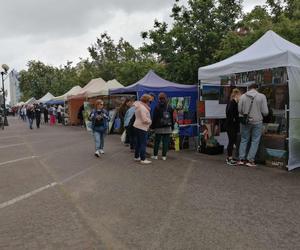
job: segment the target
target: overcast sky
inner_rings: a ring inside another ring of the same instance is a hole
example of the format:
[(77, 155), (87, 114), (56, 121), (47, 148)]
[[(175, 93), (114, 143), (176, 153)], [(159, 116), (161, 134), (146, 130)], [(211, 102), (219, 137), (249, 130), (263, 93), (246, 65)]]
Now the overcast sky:
[[(45, 63), (57, 66), (65, 64), (69, 60), (77, 63), (79, 57), (86, 58), (88, 55), (87, 47), (96, 41), (96, 37), (106, 31), (116, 40), (123, 37), (135, 46), (141, 45), (142, 41), (139, 32), (148, 30), (152, 28), (154, 19), (162, 20), (170, 22), (169, 16), (174, 0), (152, 0), (148, 1), (134, 0), (86, 0), (82, 1), (76, 0), (0, 0), (1, 11), (0, 16), (1, 29), (0, 50), (0, 63), (6, 63), (12, 68), (19, 70), (24, 69), (28, 60), (40, 60)], [(255, 5), (264, 3), (264, 0), (244, 0), (244, 6), (247, 11), (251, 10)], [(181, 0), (181, 3), (186, 3), (186, 0)]]

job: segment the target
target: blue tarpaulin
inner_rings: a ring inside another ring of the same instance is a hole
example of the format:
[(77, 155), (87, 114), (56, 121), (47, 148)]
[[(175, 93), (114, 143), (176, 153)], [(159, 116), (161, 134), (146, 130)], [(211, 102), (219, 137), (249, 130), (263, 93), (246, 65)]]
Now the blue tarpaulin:
[(64, 104), (64, 100), (51, 100), (47, 102), (44, 104), (49, 105), (60, 105), (58, 104), (63, 105)]
[(160, 77), (151, 69), (142, 79), (135, 83), (129, 86), (121, 88), (113, 89), (109, 90), (110, 95), (116, 94), (135, 93), (139, 99), (143, 94), (149, 93), (147, 94), (152, 93), (157, 97), (160, 92), (164, 92), (168, 97), (186, 97), (191, 96), (190, 111), (196, 111), (196, 104), (198, 96), (197, 85), (187, 85), (174, 83), (166, 80)]

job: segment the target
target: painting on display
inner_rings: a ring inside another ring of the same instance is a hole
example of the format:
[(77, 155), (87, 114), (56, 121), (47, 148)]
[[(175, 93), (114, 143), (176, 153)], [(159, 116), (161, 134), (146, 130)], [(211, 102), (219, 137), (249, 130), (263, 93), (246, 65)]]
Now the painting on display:
[(279, 85), (274, 87), (274, 99), (275, 103), (274, 104), (274, 108), (278, 110), (284, 110), (285, 108), (285, 106), (288, 102), (288, 85)]
[(205, 117), (205, 101), (198, 101), (197, 106), (198, 116), (201, 117)]
[(220, 86), (214, 86), (204, 85), (202, 91), (202, 100), (219, 100), (220, 90)]
[(219, 136), (220, 134), (221, 128), (220, 124), (220, 120), (218, 119), (206, 119), (205, 121), (204, 119), (204, 124), (208, 131), (208, 135), (209, 137), (214, 136)]
[(231, 92), (233, 88), (234, 87), (228, 86), (221, 86), (220, 88), (220, 92), (219, 103), (221, 104), (225, 104), (229, 103), (230, 99)]

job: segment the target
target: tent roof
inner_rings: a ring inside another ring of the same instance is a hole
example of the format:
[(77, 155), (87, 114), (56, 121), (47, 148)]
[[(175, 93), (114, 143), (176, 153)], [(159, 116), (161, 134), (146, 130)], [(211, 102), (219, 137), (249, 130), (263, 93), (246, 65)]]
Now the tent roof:
[(59, 101), (66, 100), (68, 96), (75, 95), (81, 91), (83, 89), (78, 85), (73, 87), (70, 90), (64, 94), (63, 95), (52, 98), (53, 101)]
[(30, 98), (23, 104), (28, 105), (33, 104), (37, 102), (37, 100), (33, 97), (31, 98)]
[(215, 79), (218, 77), (228, 75), (235, 73), (245, 72), (270, 68), (282, 67), (289, 66), (300, 67), (300, 47), (284, 39), (274, 32), (270, 30), (266, 33), (252, 45), (239, 53), (217, 63), (207, 66), (199, 68), (198, 73), (198, 77), (200, 80)]
[(101, 78), (95, 78), (97, 79), (93, 79), (87, 84), (78, 92), (69, 96), (71, 99), (74, 98), (79, 98), (88, 97), (87, 94), (89, 93), (93, 93), (100, 89), (101, 89), (105, 86), (106, 82)]
[(53, 98), (55, 97), (49, 92), (48, 93), (43, 96), (43, 97), (38, 100), (38, 102), (39, 102), (43, 103), (48, 101), (52, 99)]
[(88, 90), (86, 94), (88, 97), (92, 97), (99, 96), (109, 95), (109, 89), (121, 88), (125, 87), (115, 79), (114, 79), (106, 82), (105, 83), (105, 84), (100, 86), (98, 85), (96, 90), (94, 91)]
[(143, 91), (181, 91), (179, 90), (187, 91), (192, 90), (190, 91), (195, 91), (195, 86), (191, 85), (186, 85), (174, 83), (164, 79), (159, 76), (152, 70), (150, 70), (142, 79), (135, 83), (129, 86), (122, 88), (114, 89), (110, 89), (110, 93), (112, 94), (127, 93)]

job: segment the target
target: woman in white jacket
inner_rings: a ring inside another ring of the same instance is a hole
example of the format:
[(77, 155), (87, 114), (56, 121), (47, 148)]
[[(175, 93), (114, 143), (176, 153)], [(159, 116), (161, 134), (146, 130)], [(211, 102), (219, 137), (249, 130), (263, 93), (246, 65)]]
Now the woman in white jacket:
[(150, 108), (149, 104), (152, 99), (153, 98), (149, 95), (144, 94), (140, 99), (140, 101), (135, 102), (134, 105), (136, 109), (135, 112), (135, 121), (133, 127), (134, 125), (136, 139), (135, 152), (135, 161), (139, 161), (143, 164), (148, 164), (152, 162), (148, 160), (147, 161), (146, 156), (147, 136), (149, 128), (152, 122), (150, 112)]

